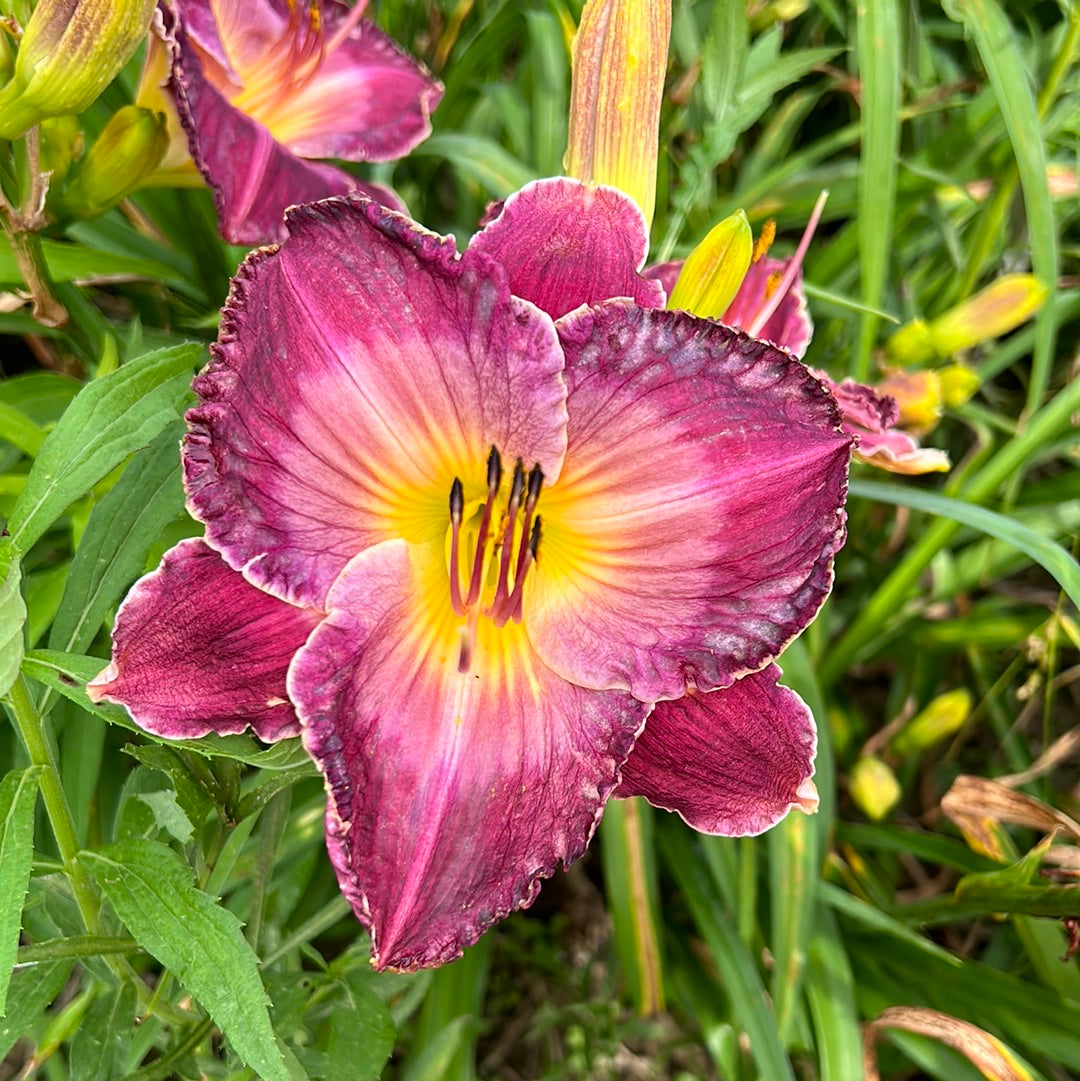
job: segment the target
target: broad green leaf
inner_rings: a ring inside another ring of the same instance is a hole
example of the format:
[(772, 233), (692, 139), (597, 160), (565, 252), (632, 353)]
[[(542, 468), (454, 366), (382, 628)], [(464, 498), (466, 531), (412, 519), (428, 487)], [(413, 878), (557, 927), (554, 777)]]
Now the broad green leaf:
[(288, 1081), (289, 1076), (278, 1050), (269, 1018), (267, 997), (259, 975), (257, 958), (242, 935), (240, 920), (193, 884), (191, 870), (170, 847), (151, 841), (128, 841), (94, 852), (82, 852), (79, 857), (135, 939), (178, 979), (212, 1017), (241, 1059), (266, 1081)]
[(27, 612), (20, 588), (21, 568), (11, 542), (6, 538), (0, 541), (0, 696), (6, 694), (17, 677), (24, 652), (24, 628)]
[(180, 418), (187, 388), (202, 347), (193, 343), (147, 354), (88, 384), (78, 395), (43, 444), (12, 511), (8, 525), (15, 551), (21, 556), (70, 505), (134, 451), (150, 443), (167, 424)]
[(0, 784), (0, 1017), (5, 1016), (8, 989), (18, 950), (22, 912), (30, 875), (33, 853), (34, 812), (39, 781), (44, 767), (36, 766), (8, 773)]
[(415, 156), (434, 156), (449, 161), (461, 175), (470, 178), (482, 187), (487, 196), (503, 199), (535, 178), (532, 171), (495, 141), (485, 136), (459, 132), (440, 132), (431, 136), (414, 151)]
[(0, 1062), (7, 1056), (17, 1040), (26, 1036), (34, 1023), (40, 1019), (49, 1005), (60, 992), (67, 980), (72, 968), (73, 962), (69, 960), (54, 960), (19, 967), (13, 975), (9, 992), (9, 1008), (6, 1016), (0, 1019)]
[[(108, 281), (153, 280), (163, 280), (175, 285), (183, 285), (183, 279), (175, 269), (163, 263), (100, 250), (92, 250), (86, 247), (49, 239), (42, 239), (42, 250), (53, 282), (66, 282), (89, 280), (99, 283)], [(0, 282), (11, 285), (23, 285), (23, 279), (6, 238), (0, 233)]]
[(72, 1040), (69, 1061), (69, 1081), (108, 1081), (123, 1074), (126, 1053), (131, 1037), (130, 1027), (136, 1012), (136, 999), (134, 989), (130, 983), (125, 982), (107, 987), (99, 987), (97, 995)]
[(1054, 577), (1076, 606), (1080, 607), (1080, 565), (1058, 544), (1014, 519), (971, 503), (908, 486), (904, 487), (853, 478), (848, 489), (852, 495), (908, 507), (955, 521), (1012, 545), (1022, 551)]
[(178, 802), (176, 793), (172, 790), (163, 790), (154, 792), (138, 794), (136, 798), (148, 806), (153, 814), (156, 825), (182, 844), (187, 844), (193, 836), (193, 827), (190, 820)]
[(178, 442), (183, 430), (180, 425), (170, 426), (146, 449), (136, 454), (118, 481), (94, 508), (72, 563), (67, 585), (49, 636), (49, 648), (78, 653), (91, 643), (104, 617), (123, 591), (144, 569), (147, 552), (166, 524), (176, 517), (184, 502), (179, 472)]
[(43, 430), (17, 408), (0, 400), (0, 438), (32, 457), (37, 453), (45, 437)]
[(325, 1081), (377, 1081), (394, 1047), (396, 1030), (388, 1008), (366, 984), (366, 974), (360, 974), (359, 978), (350, 979), (346, 986), (347, 1007), (336, 1009), (332, 1018), (327, 1053)]
[(809, 942), (805, 990), (814, 1030), (822, 1081), (847, 1081), (861, 1076), (862, 1044), (852, 968), (831, 912), (822, 905), (817, 912), (817, 926)]

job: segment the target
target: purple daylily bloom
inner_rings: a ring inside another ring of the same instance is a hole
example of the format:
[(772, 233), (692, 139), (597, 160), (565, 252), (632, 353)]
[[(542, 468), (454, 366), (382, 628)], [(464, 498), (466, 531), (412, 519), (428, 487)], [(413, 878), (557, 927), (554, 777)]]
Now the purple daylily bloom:
[[(812, 619), (831, 586), (833, 557), (842, 543), (850, 445), (831, 394), (792, 355), (713, 322), (660, 308), (661, 287), (637, 275), (646, 247), (644, 221), (635, 205), (615, 190), (559, 179), (534, 183), (510, 198), (464, 251), (405, 217), (356, 196), (291, 209), (283, 246), (251, 255), (237, 274), (211, 364), (198, 378), (183, 455), (190, 511), (206, 524), (206, 541), (185, 542), (131, 592), (116, 620), (113, 662), (90, 686), (92, 697), (122, 702), (142, 726), (170, 738), (236, 729), (248, 718), (258, 734), (296, 724), (327, 782), (327, 844), (342, 890), (371, 934), (375, 965), (405, 969), (450, 961), (497, 919), (533, 901), (542, 879), (583, 853), (609, 796), (642, 795), (704, 831), (729, 835), (762, 832), (797, 805), (813, 810), (814, 721), (797, 695), (780, 685), (774, 658)], [(247, 639), (255, 668), (248, 684), (235, 644)]]
[(261, 244), (285, 239), (284, 211), (290, 205), (357, 191), (400, 209), (396, 195), (381, 186), (368, 184), (337, 167), (312, 159), (335, 158), (357, 161), (387, 161), (403, 156), (431, 133), (429, 115), (442, 97), (442, 85), (370, 21), (361, 19), (364, 2), (351, 9), (334, 0), (166, 0), (166, 38), (173, 54), (171, 88), (193, 159), (213, 191), (222, 235), (232, 243)]

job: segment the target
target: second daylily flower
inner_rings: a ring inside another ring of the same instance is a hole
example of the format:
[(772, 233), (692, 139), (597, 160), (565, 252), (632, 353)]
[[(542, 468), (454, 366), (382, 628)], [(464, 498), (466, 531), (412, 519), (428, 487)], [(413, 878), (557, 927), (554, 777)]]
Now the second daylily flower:
[(398, 200), (385, 189), (364, 183), (338, 167), (310, 159), (335, 158), (357, 161), (387, 161), (403, 156), (430, 133), (429, 115), (442, 97), (442, 86), (417, 62), (362, 15), (364, 2), (350, 9), (332, 0), (170, 0), (162, 6), (166, 16), (166, 36), (173, 53), (171, 88), (195, 163), (214, 192), (222, 234), (233, 243), (255, 244), (284, 239), (283, 212), (290, 205), (359, 190), (395, 207)]
[(842, 543), (849, 445), (830, 393), (789, 354), (712, 322), (660, 308), (660, 286), (637, 275), (647, 244), (641, 212), (617, 191), (558, 180), (534, 183), (510, 199), (460, 256), (452, 241), (362, 198), (331, 200), (291, 210), (283, 246), (251, 255), (235, 280), (212, 363), (198, 379), (183, 455), (190, 510), (206, 524), (206, 541), (186, 541), (133, 590), (116, 620), (113, 662), (90, 686), (92, 696), (122, 702), (144, 727), (171, 738), (251, 727), (266, 739), (298, 730), (327, 779), (327, 845), (343, 891), (372, 935), (375, 964), (403, 968), (449, 961), (494, 921), (534, 899), (541, 879), (583, 853), (609, 795), (643, 795), (709, 833), (760, 833), (797, 804), (813, 809), (814, 722), (798, 696), (780, 685), (773, 659), (815, 614), (831, 585), (833, 556)]

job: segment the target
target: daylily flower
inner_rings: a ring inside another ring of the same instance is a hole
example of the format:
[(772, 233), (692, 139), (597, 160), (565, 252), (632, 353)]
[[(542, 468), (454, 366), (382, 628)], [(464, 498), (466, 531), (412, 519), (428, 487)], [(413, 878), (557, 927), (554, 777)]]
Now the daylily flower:
[(184, 542), (132, 591), (116, 619), (112, 663), (89, 687), (92, 697), (122, 702), (143, 727), (170, 738), (251, 727), (266, 739), (299, 729), (326, 779), (328, 847), (342, 890), (371, 934), (375, 966), (405, 968), (448, 962), (500, 917), (533, 901), (542, 878), (583, 853), (609, 796), (642, 795), (709, 833), (757, 834), (796, 806), (813, 809), (814, 722), (801, 699), (780, 684), (774, 658), (814, 615), (831, 586), (833, 556), (842, 543), (849, 445), (831, 394), (792, 355), (713, 322), (660, 308), (661, 286), (638, 275), (648, 242), (641, 211), (619, 191), (561, 179), (534, 183), (510, 198), (464, 251), (405, 217), (356, 195), (291, 209), (282, 247), (251, 254), (234, 282), (211, 365), (198, 377), (183, 453), (189, 510), (206, 524), (205, 540)]
[(350, 9), (335, 0), (166, 0), (166, 36), (173, 55), (171, 88), (195, 163), (213, 190), (222, 234), (233, 243), (256, 244), (285, 239), (283, 212), (290, 205), (358, 190), (394, 207), (401, 206), (392, 192), (363, 182), (340, 168), (308, 159), (335, 158), (357, 161), (387, 161), (403, 156), (430, 133), (429, 115), (441, 99), (442, 87), (422, 66), (369, 21), (361, 19), (365, 2)]

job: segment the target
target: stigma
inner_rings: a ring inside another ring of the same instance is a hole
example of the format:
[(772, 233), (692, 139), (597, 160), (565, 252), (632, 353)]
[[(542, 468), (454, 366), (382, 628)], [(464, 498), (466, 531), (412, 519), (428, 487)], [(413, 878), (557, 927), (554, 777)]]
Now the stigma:
[(464, 488), (460, 479), (455, 477), (450, 493), (449, 599), (453, 613), (467, 620), (458, 669), (467, 672), (478, 619), (481, 614), (500, 628), (511, 620), (520, 623), (522, 619), (524, 585), (531, 567), (537, 562), (542, 530), (540, 517), (535, 513), (543, 483), (543, 473), (538, 463), (526, 474), (521, 458), (516, 461), (504, 503), (500, 502), (503, 485), (503, 466), (498, 450), (493, 445), (487, 460), (487, 498), (466, 522)]

